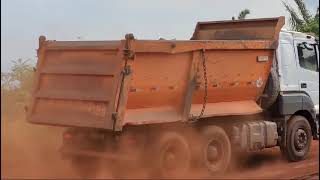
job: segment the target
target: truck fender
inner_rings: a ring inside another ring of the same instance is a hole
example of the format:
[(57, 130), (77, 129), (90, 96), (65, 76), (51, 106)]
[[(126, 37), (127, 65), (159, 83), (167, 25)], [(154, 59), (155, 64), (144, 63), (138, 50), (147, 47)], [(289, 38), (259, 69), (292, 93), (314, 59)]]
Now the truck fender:
[(309, 95), (305, 92), (281, 92), (279, 96), (278, 103), (277, 102), (280, 116), (281, 115), (288, 116), (297, 115), (301, 115), (306, 117), (312, 129), (312, 133), (315, 138), (317, 138), (319, 129), (313, 102)]

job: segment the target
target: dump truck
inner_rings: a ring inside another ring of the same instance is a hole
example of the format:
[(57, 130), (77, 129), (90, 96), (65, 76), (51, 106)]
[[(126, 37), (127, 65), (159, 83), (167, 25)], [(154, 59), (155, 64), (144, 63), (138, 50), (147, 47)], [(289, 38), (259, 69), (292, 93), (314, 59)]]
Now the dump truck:
[(272, 147), (279, 146), (283, 155), (290, 161), (299, 161), (308, 157), (311, 141), (319, 137), (318, 123), (319, 105), (319, 48), (317, 38), (307, 34), (283, 30), (285, 17), (207, 22), (198, 22), (190, 40), (140, 40), (128, 33), (123, 40), (109, 41), (57, 41), (47, 40), (43, 35), (39, 39), (38, 59), (35, 71), (35, 79), (31, 102), (27, 109), (27, 120), (32, 123), (50, 126), (60, 126), (66, 128), (62, 136), (62, 144), (60, 151), (63, 158), (70, 161), (75, 170), (83, 177), (91, 177), (97, 170), (94, 165), (103, 162), (112, 162), (112, 170), (141, 165), (147, 168), (149, 173), (158, 177), (182, 177), (195, 165), (213, 174), (217, 174), (226, 171), (229, 167), (233, 152), (250, 152)]

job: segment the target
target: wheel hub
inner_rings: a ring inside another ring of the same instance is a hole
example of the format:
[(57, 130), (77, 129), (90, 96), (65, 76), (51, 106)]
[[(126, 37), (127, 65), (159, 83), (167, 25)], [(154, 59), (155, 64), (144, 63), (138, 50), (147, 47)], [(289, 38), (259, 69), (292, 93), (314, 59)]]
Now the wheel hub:
[(215, 166), (220, 163), (220, 159), (221, 161), (223, 151), (221, 145), (218, 141), (212, 140), (214, 141), (212, 141), (207, 145), (206, 154), (207, 161), (211, 166)]
[(298, 129), (295, 134), (294, 143), (295, 141), (295, 147), (299, 150), (300, 150), (304, 149), (306, 145), (308, 140), (307, 136), (307, 132), (306, 134), (305, 130), (301, 129)]
[(218, 158), (218, 151), (217, 147), (213, 145), (209, 145), (207, 150), (208, 158), (209, 161), (216, 161)]
[(170, 169), (173, 169), (175, 167), (175, 163), (176, 159), (174, 153), (170, 152), (169, 151), (166, 155), (164, 161), (165, 159), (165, 166)]

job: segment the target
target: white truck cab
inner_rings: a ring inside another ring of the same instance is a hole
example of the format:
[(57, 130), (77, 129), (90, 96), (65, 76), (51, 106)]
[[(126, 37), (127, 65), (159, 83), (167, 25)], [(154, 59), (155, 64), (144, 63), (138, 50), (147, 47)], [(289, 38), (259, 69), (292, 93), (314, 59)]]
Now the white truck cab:
[(318, 136), (319, 106), (319, 47), (318, 40), (312, 36), (304, 33), (282, 30), (279, 37), (279, 45), (276, 54), (279, 80), (280, 84), (280, 93), (278, 99), (278, 106), (280, 106), (280, 114), (287, 115), (300, 113), (309, 114), (310, 118), (308, 120), (311, 126), (315, 126), (311, 129), (316, 129), (314, 133)]
[(277, 50), (277, 57), (279, 69), (280, 89), (281, 92), (300, 92), (310, 96), (313, 103), (316, 114), (319, 114), (319, 47), (318, 43), (315, 38), (309, 35), (303, 33), (291, 31), (282, 30), (280, 34), (279, 46)]

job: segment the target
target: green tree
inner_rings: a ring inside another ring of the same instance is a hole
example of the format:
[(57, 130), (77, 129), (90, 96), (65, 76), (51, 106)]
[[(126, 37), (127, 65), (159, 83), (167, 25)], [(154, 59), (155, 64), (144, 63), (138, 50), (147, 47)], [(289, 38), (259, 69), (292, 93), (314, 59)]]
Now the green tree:
[(310, 33), (318, 37), (319, 37), (319, 6), (315, 15), (312, 15), (308, 9), (307, 9), (304, 1), (302, 0), (294, 0), (294, 1), (297, 6), (297, 10), (296, 10), (291, 6), (287, 3), (283, 1), (282, 2), (289, 13), (290, 15), (290, 22), (292, 30), (297, 31), (308, 33)]

